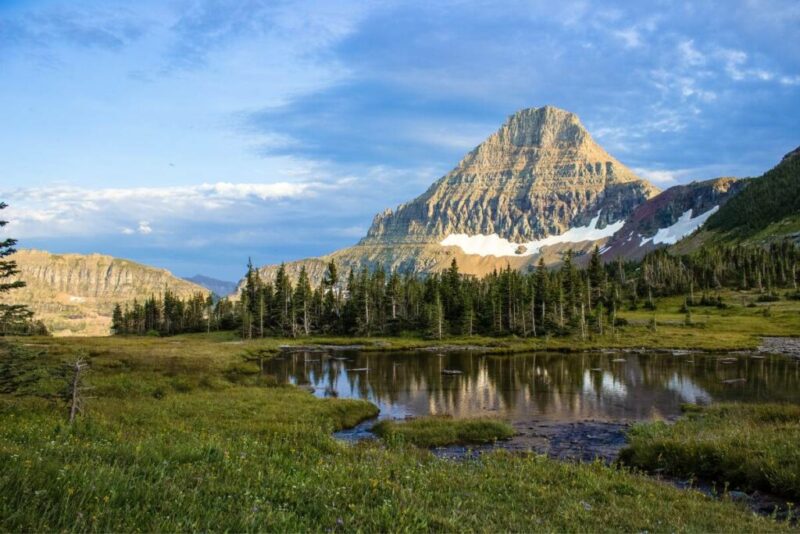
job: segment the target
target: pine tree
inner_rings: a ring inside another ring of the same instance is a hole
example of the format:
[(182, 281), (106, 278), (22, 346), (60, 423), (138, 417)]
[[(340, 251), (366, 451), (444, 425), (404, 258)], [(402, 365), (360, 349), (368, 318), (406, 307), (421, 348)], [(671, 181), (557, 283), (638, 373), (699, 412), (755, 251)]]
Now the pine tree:
[(297, 319), (301, 326), (304, 334), (307, 336), (311, 333), (311, 319), (313, 292), (305, 266), (302, 266), (294, 292), (294, 307), (298, 316)]
[(294, 333), (294, 326), (292, 318), (292, 286), (287, 274), (285, 266), (282, 262), (276, 274), (275, 287), (274, 308), (275, 322), (279, 332), (283, 335), (289, 335)]
[(332, 258), (327, 267), (322, 282), (322, 289), (324, 293), (323, 300), (323, 314), (324, 331), (334, 331), (340, 329), (340, 313), (339, 278), (338, 269), (334, 260)]
[[(15, 279), (19, 271), (16, 261), (6, 259), (16, 252), (15, 246), (18, 241), (12, 238), (6, 238), (0, 242), (0, 295), (25, 286), (25, 282)], [(10, 333), (29, 333), (33, 314), (26, 306), (0, 303), (0, 335)], [(8, 221), (0, 220), (0, 228), (6, 227)], [(0, 210), (5, 209), (8, 205), (0, 201)]]
[(591, 256), (588, 268), (588, 277), (590, 284), (591, 302), (597, 303), (603, 297), (606, 281), (606, 274), (600, 254), (599, 249), (596, 245)]
[(114, 307), (112, 314), (112, 324), (111, 328), (113, 334), (121, 334), (126, 333), (124, 325), (124, 318), (121, 306), (118, 302)]

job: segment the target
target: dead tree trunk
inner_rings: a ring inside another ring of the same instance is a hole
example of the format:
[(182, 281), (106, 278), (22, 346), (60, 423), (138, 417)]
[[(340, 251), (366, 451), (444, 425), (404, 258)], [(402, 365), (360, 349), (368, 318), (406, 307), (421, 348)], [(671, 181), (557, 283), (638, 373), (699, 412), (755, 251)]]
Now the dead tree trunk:
[(83, 391), (87, 389), (83, 384), (83, 379), (88, 365), (81, 357), (70, 366), (73, 374), (69, 393), (70, 401), (70, 410), (69, 423), (73, 423), (78, 413), (82, 413), (84, 400)]

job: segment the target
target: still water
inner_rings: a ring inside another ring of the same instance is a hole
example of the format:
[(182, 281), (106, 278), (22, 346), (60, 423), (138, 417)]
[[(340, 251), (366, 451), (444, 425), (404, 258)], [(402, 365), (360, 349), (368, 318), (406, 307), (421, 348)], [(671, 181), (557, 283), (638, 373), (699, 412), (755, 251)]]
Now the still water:
[(381, 410), (380, 418), (402, 418), (410, 416), (449, 414), (456, 417), (496, 416), (515, 422), (536, 420), (563, 422), (586, 420), (611, 421), (669, 418), (679, 415), (681, 403), (705, 404), (722, 401), (761, 402), (775, 401), (800, 403), (800, 361), (784, 357), (743, 354), (588, 353), (578, 354), (538, 353), (499, 356), (465, 352), (438, 354), (434, 352), (382, 353), (339, 352), (313, 353), (296, 352), (282, 354), (265, 364), (264, 372), (283, 382), (311, 388), (316, 396), (365, 399), (375, 403)]

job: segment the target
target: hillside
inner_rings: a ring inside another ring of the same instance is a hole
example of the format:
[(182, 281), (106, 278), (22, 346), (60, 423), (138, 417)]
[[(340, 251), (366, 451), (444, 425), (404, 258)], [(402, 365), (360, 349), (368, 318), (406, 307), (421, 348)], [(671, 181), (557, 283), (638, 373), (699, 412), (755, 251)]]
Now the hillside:
[(168, 289), (180, 296), (187, 297), (199, 292), (206, 294), (210, 293), (205, 288), (176, 277), (166, 270), (151, 267), (126, 260), (98, 254), (85, 255), (75, 254), (58, 255), (36, 250), (22, 250), (12, 256), (20, 270), (19, 279), (24, 280), (28, 286), (10, 292), (2, 297), (10, 303), (27, 304), (55, 335), (108, 335), (111, 323), (111, 313), (116, 303), (128, 303), (136, 299), (140, 300)]
[(800, 224), (791, 224), (782, 230), (778, 229), (782, 222), (798, 223), (800, 214), (800, 146), (783, 157), (780, 163), (761, 176), (750, 181), (750, 185), (739, 195), (722, 208), (708, 220), (705, 230), (723, 234), (730, 238), (743, 239), (756, 237), (759, 233), (774, 226), (773, 231), (767, 232), (773, 236), (800, 233)]

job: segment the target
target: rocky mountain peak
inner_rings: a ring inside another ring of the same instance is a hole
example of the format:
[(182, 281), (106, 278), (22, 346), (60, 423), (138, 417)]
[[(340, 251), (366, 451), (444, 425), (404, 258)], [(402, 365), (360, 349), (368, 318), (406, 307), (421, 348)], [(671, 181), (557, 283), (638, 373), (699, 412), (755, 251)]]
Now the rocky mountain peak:
[(518, 147), (544, 147), (562, 144), (578, 145), (582, 143), (588, 134), (576, 115), (570, 112), (550, 106), (545, 106), (537, 108), (529, 108), (521, 110), (512, 115), (501, 127), (498, 131), (489, 138), (489, 143), (496, 138), (498, 142), (512, 145)]
[(424, 194), (394, 211), (387, 211), (378, 215), (362, 244), (401, 243), (437, 243), (450, 234), (495, 235), (519, 243), (562, 233), (577, 225), (587, 225), (597, 214), (599, 228), (623, 219), (638, 205), (658, 192), (656, 188), (638, 177), (594, 142), (575, 114), (550, 106), (521, 110), (509, 117), (497, 131), (464, 157), (455, 168), (432, 185)]

